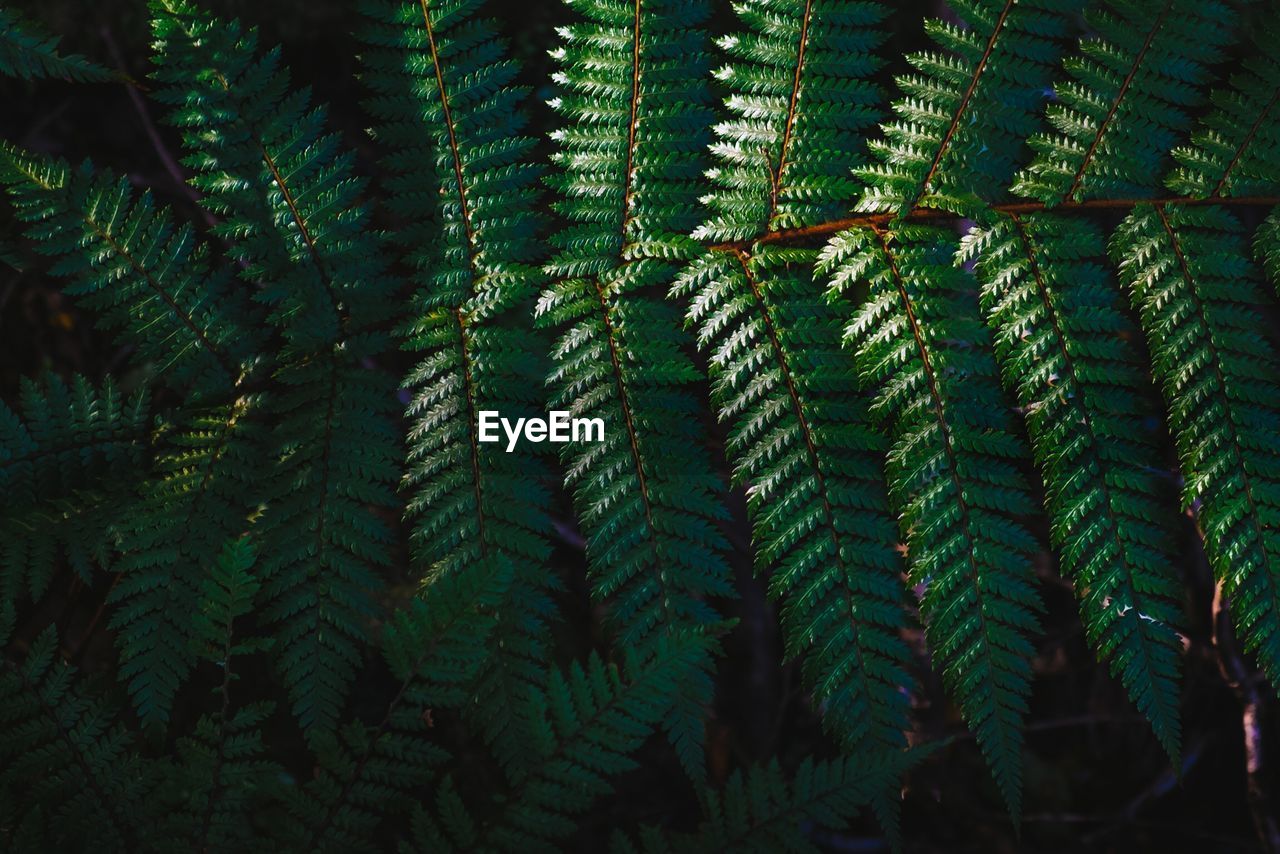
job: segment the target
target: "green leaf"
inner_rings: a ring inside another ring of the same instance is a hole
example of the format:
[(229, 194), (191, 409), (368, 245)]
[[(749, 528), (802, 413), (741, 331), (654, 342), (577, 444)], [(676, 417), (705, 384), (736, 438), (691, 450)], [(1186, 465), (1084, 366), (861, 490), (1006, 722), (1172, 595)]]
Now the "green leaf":
[(839, 302), (856, 285), (870, 289), (845, 331), (863, 381), (876, 392), (873, 410), (892, 436), (887, 468), (890, 499), (899, 511), (909, 547), (910, 581), (921, 590), (920, 607), (935, 662), (952, 696), (977, 739), (1016, 823), (1020, 812), (1022, 771), (1021, 749), (1040, 604), (1031, 562), (1040, 546), (1021, 521), (1033, 508), (1021, 470), (1026, 451), (1015, 435), (968, 276), (952, 264), (956, 242), (947, 232), (928, 227), (906, 226), (890, 231), (865, 229), (844, 232), (824, 250), (819, 270), (835, 276), (830, 295)]
[(414, 309), (404, 332), (404, 346), (417, 354), (417, 364), (404, 382), (412, 394), (406, 413), (411, 422), (407, 474), (416, 564), (428, 599), (435, 585), (456, 574), (491, 573), (496, 565), (510, 565), (516, 574), (505, 601), (498, 604), (489, 653), (474, 688), (472, 719), (506, 765), (522, 762), (527, 734), (520, 729), (521, 711), (549, 664), (548, 623), (554, 610), (550, 595), (560, 584), (550, 563), (548, 471), (540, 458), (479, 441), (479, 412), (493, 410), (509, 420), (545, 413), (546, 340), (531, 330), (532, 300), (543, 283), (535, 183), (541, 171), (530, 160), (534, 141), (520, 133), (527, 122), (522, 106), (527, 90), (512, 84), (518, 70), (492, 22), (478, 17), (475, 2), (366, 2), (365, 62), (370, 111), (380, 120), (372, 133), (385, 149), (385, 184), (391, 210), (412, 224), (398, 236), (404, 262), (414, 269)]
[(1040, 113), (1071, 17), (1082, 4), (1077, 0), (968, 0), (950, 4), (961, 24), (927, 18), (924, 30), (943, 52), (927, 51), (906, 56), (916, 72), (896, 78), (903, 97), (893, 103), (898, 120), (883, 127), (884, 138), (868, 144), (877, 164), (854, 171), (868, 187), (857, 207), (860, 211), (902, 214), (920, 206), (967, 213), (976, 200), (1001, 201), (1012, 173), (1021, 160), (1024, 140), (1040, 126)]
[[(698, 224), (697, 198), (710, 117), (705, 3), (671, 0), (638, 3), (619, 0), (569, 0), (585, 20), (560, 29), (558, 93), (551, 103), (564, 124), (551, 135), (557, 146), (548, 183), (557, 195), (552, 206), (570, 222), (553, 240), (558, 251), (546, 269), (552, 280), (537, 308), (542, 324), (558, 333), (550, 379), (553, 406), (578, 418), (601, 418), (606, 428), (603, 442), (566, 444), (561, 455), (584, 532), (594, 597), (608, 602), (610, 621), (620, 646), (648, 651), (660, 639), (690, 629), (716, 631), (723, 623), (708, 598), (732, 595), (720, 522), (726, 518), (720, 480), (711, 469), (692, 387), (701, 377), (688, 356), (677, 309), (664, 299), (678, 268), (665, 250), (646, 255), (642, 246), (666, 246)], [(698, 674), (678, 685), (681, 696), (665, 726), (687, 773), (695, 780), (703, 777), (703, 710), (712, 697), (712, 647), (706, 645)]]
[(0, 75), (27, 80), (57, 78), (72, 82), (105, 82), (118, 79), (117, 75), (81, 56), (73, 54), (60, 54), (57, 50), (60, 39), (43, 34), (37, 28), (13, 11), (0, 9)]
[(1036, 155), (1011, 188), (1015, 194), (1037, 199), (1049, 205), (1093, 199), (1125, 197), (1148, 198), (1157, 190), (1168, 152), (1190, 127), (1195, 109), (1205, 101), (1209, 67), (1219, 60), (1230, 39), (1235, 16), (1230, 8), (1214, 0), (1109, 0), (1086, 13), (1086, 20), (1097, 34), (1081, 41), (1079, 50), (1063, 63), (1069, 80), (1055, 84), (1056, 101), (1047, 107), (1047, 117), (1055, 132), (1034, 135), (1029, 142)]
[(1183, 468), (1185, 504), (1195, 506), (1209, 561), (1228, 599), (1234, 621), (1246, 649), (1254, 654), (1273, 686), (1280, 686), (1280, 443), (1280, 359), (1265, 333), (1264, 321), (1255, 307), (1263, 300), (1257, 270), (1250, 261), (1240, 223), (1221, 206), (1154, 205), (1135, 208), (1113, 235), (1110, 250), (1141, 318)]
[(389, 526), (377, 510), (397, 505), (391, 489), (400, 455), (391, 413), (395, 399), (392, 378), (373, 361), (388, 343), (383, 326), (395, 310), (383, 235), (369, 227), (370, 213), (360, 199), (364, 186), (335, 133), (326, 132), (324, 109), (311, 107), (308, 90), (291, 90), (277, 50), (259, 53), (256, 32), (206, 14), (185, 0), (153, 0), (157, 99), (171, 106), (169, 121), (181, 128), (205, 206), (222, 221), (215, 231), (231, 244), (243, 278), (264, 283), (254, 297), (270, 307), (269, 320), (285, 339), (272, 378), (279, 391), (267, 398), (263, 414), (269, 421), (271, 472), (258, 494), (267, 506), (258, 523), (267, 618), (274, 624), (278, 665), (289, 688), (294, 712), (309, 735), (334, 732), (358, 666), (388, 555)]
[(1099, 229), (1087, 221), (1046, 214), (1025, 216), (1010, 215), (968, 236), (962, 257), (975, 257), (982, 301), (1007, 385), (1023, 410), (1045, 488), (1053, 541), (1080, 600), (1080, 611), (1089, 642), (1124, 685), (1176, 766), (1180, 760), (1179, 675), (1181, 594), (1173, 545), (1177, 538), (1168, 485), (1160, 474), (1159, 436), (1146, 425), (1153, 413), (1152, 394), (1139, 353), (1129, 344), (1138, 334), (1119, 305), (1121, 294), (1098, 259), (1106, 253)]

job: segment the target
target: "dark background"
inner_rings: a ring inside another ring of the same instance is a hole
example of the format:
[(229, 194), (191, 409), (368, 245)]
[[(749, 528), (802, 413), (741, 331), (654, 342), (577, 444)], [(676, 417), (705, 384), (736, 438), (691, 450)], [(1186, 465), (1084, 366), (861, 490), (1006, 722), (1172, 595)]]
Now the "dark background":
[[(1240, 701), (1220, 672), (1210, 629), (1213, 586), (1190, 516), (1180, 532), (1188, 635), (1184, 689), (1184, 760), (1174, 770), (1120, 687), (1095, 661), (1084, 639), (1070, 586), (1059, 577), (1051, 554), (1043, 554), (1039, 566), (1047, 608), (1027, 737), (1024, 823), (1018, 841), (971, 737), (943, 697), (937, 677), (924, 675), (916, 704), (917, 741), (954, 738), (910, 776), (902, 816), (909, 851), (1068, 851), (1199, 850), (1225, 852), (1260, 850), (1247, 806)], [(786, 763), (832, 750), (803, 694), (795, 666), (782, 664), (775, 617), (759, 582), (750, 576), (749, 531), (739, 496), (735, 496), (733, 539), (742, 600), (728, 606), (742, 622), (728, 641), (708, 744), (713, 774), (718, 778), (747, 761), (777, 755)], [(164, 165), (160, 150), (178, 156), (177, 136), (161, 123), (162, 111), (133, 97), (125, 86), (0, 81), (0, 135), (21, 145), (123, 171), (199, 224), (192, 198)], [(356, 4), (339, 0), (205, 0), (211, 8), (261, 26), (264, 44), (281, 43), (296, 83), (312, 85), (317, 99), (331, 104), (331, 121), (360, 156), (360, 169), (372, 175), (377, 154), (367, 138), (357, 77)], [(129, 353), (100, 336), (31, 257), (23, 274), (0, 266), (0, 395), (12, 401), (20, 378), (44, 370), (129, 376)], [(64, 47), (145, 80), (149, 37), (143, 0), (91, 3), (72, 0), (0, 0), (64, 37)], [(612, 828), (647, 821), (696, 818), (696, 801), (659, 740), (645, 748), (641, 769), (617, 781), (618, 796), (584, 819), (578, 847), (597, 850)], [(555, 27), (569, 16), (555, 0), (495, 0), (490, 5), (525, 69), (535, 134), (543, 138), (553, 119), (546, 107)], [(588, 601), (580, 543), (565, 505), (559, 554), (569, 583), (563, 602), (562, 654), (571, 658), (601, 644), (600, 613)], [(923, 47), (921, 16), (946, 14), (938, 3), (898, 9), (888, 56)], [(96, 607), (100, 591), (54, 586), (55, 611), (72, 624)], [(881, 851), (875, 825), (867, 821), (828, 843), (833, 851)], [(94, 645), (80, 664), (90, 672), (111, 667), (110, 638)], [(720, 0), (710, 26), (716, 35), (735, 28), (728, 3)], [(1264, 760), (1271, 757), (1276, 727), (1264, 716)], [(1168, 448), (1170, 501), (1179, 489), (1172, 450)], [(0, 203), (0, 233), (11, 233), (11, 211)], [(905, 68), (900, 59), (885, 69), (886, 84)], [(388, 368), (402, 373), (408, 366), (402, 356), (392, 356)], [(921, 673), (927, 674), (927, 652), (917, 637)]]

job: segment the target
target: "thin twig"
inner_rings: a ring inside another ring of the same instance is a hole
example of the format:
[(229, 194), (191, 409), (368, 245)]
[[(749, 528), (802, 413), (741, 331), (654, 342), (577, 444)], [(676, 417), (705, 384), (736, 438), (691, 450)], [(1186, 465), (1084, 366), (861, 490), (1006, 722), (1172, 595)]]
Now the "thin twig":
[(1204, 753), (1208, 742), (1204, 737), (1192, 742), (1184, 752), (1178, 769), (1167, 768), (1148, 785), (1134, 795), (1124, 808), (1098, 817), (1099, 826), (1079, 839), (1086, 847), (1100, 839), (1111, 835), (1116, 827), (1142, 825), (1137, 816), (1145, 805), (1164, 796), (1175, 788), (1180, 780), (1185, 778)]
[(1242, 725), (1245, 753), (1246, 800), (1258, 838), (1265, 850), (1277, 854), (1280, 850), (1280, 825), (1277, 821), (1272, 794), (1269, 790), (1265, 765), (1264, 727), (1263, 721), (1266, 711), (1263, 694), (1259, 689), (1260, 674), (1247, 666), (1238, 651), (1227, 610), (1223, 581), (1216, 584), (1212, 607), (1213, 645), (1216, 652), (1219, 668), (1224, 680), (1236, 695), (1242, 706)]

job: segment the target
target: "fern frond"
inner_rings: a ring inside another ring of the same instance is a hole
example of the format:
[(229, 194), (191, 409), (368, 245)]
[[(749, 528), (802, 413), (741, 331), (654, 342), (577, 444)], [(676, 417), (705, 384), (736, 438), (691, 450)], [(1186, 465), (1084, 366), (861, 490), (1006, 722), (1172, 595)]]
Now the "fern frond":
[(320, 762), (315, 778), (288, 799), (290, 818), (283, 826), (282, 843), (300, 844), (300, 850), (337, 852), (379, 850), (371, 844), (377, 829), (390, 816), (409, 812), (421, 799), (421, 787), (438, 773), (449, 754), (428, 737), (434, 709), (460, 709), (473, 701), (474, 684), (492, 652), (492, 635), (501, 622), (500, 609), (509, 598), (515, 574), (511, 565), (498, 558), (472, 572), (443, 574), (433, 585), (430, 598), (413, 600), (389, 622), (382, 640), (384, 657), (399, 687), (382, 720), (375, 727), (353, 722), (337, 737), (324, 737), (318, 750)]
[[(569, 0), (588, 20), (561, 29), (559, 93), (552, 103), (567, 125), (554, 132), (556, 171), (548, 181), (559, 197), (553, 206), (572, 223), (554, 238), (558, 252), (547, 269), (554, 280), (537, 307), (542, 322), (560, 332), (551, 379), (553, 406), (580, 418), (603, 418), (605, 433), (602, 443), (564, 445), (567, 476), (585, 532), (594, 595), (611, 603), (610, 618), (622, 646), (648, 649), (657, 639), (691, 627), (714, 628), (721, 620), (706, 598), (731, 594), (724, 554), (728, 547), (717, 523), (726, 516), (719, 497), (723, 488), (707, 462), (704, 434), (690, 387), (700, 377), (687, 354), (677, 312), (663, 293), (695, 246), (685, 236), (697, 223), (698, 183), (709, 122), (706, 45), (700, 25), (708, 15), (705, 3), (682, 0), (639, 0)], [(696, 779), (702, 777), (702, 708), (711, 700), (711, 647), (705, 647), (701, 670), (678, 686), (683, 695), (665, 726), (686, 770)]]
[[(559, 584), (549, 562), (548, 474), (539, 460), (478, 441), (479, 412), (489, 410), (511, 419), (543, 412), (546, 343), (530, 329), (533, 298), (543, 282), (534, 203), (538, 168), (531, 163), (532, 139), (519, 135), (527, 121), (520, 107), (528, 91), (512, 84), (518, 70), (492, 22), (477, 17), (473, 0), (365, 2), (365, 82), (373, 92), (369, 107), (380, 123), (372, 131), (385, 148), (391, 207), (411, 224), (400, 241), (407, 262), (415, 268), (416, 314), (406, 330), (406, 347), (421, 355), (405, 384), (411, 389), (409, 469), (403, 483), (414, 493), (408, 506), (415, 523), (416, 558), (425, 571), (423, 595), (430, 603), (436, 577), (458, 573), (490, 573), (508, 562), (516, 573), (508, 598), (497, 610), (498, 621), (470, 711), (506, 765), (522, 759), (524, 736), (516, 725), (518, 714), (548, 665), (547, 623), (555, 610), (548, 594)], [(420, 223), (438, 222), (442, 235), (423, 234)], [(434, 254), (423, 248), (443, 242)]]
[(247, 537), (229, 541), (222, 549), (201, 587), (201, 610), (193, 616), (195, 642), (201, 658), (215, 664), (224, 674), (213, 694), (218, 698), (218, 711), (201, 716), (192, 733), (178, 740), (173, 786), (167, 788), (174, 801), (166, 815), (165, 843), (177, 851), (240, 851), (256, 841), (250, 817), (254, 800), (268, 796), (284, 769), (267, 759), (260, 727), (273, 710), (273, 703), (249, 703), (233, 709), (231, 690), (241, 676), (233, 670), (232, 659), (268, 648), (269, 642), (240, 633), (235, 623), (250, 614), (261, 583), (254, 575), (255, 552)]
[(395, 282), (387, 276), (382, 235), (370, 228), (368, 209), (359, 201), (366, 183), (354, 174), (353, 157), (341, 147), (338, 134), (327, 131), (324, 107), (312, 107), (309, 89), (291, 90), (288, 71), (281, 66), (279, 48), (259, 52), (257, 31), (207, 14), (186, 0), (151, 0), (155, 40), (154, 98), (171, 107), (168, 122), (181, 129), (189, 155), (184, 162), (196, 172), (191, 182), (202, 194), (202, 204), (223, 221), (214, 230), (230, 243), (233, 256), (243, 264), (242, 277), (265, 287), (254, 297), (272, 308), (271, 318), (298, 353), (322, 352), (345, 344), (350, 358), (375, 355), (385, 344), (385, 335), (367, 333), (390, 317)]
[(144, 388), (124, 399), (110, 375), (103, 380), (100, 392), (78, 374), (70, 385), (50, 374), (42, 384), (23, 379), (16, 412), (0, 401), (0, 598), (16, 600), (25, 592), (35, 599), (42, 598), (52, 577), (58, 558), (64, 555), (82, 580), (89, 581), (92, 566), (109, 564), (112, 543), (107, 532), (127, 517), (130, 491), (150, 460), (150, 399)]
[(1246, 649), (1254, 653), (1272, 685), (1280, 686), (1280, 434), (1280, 361), (1255, 306), (1263, 301), (1257, 271), (1249, 259), (1241, 224), (1220, 206), (1153, 205), (1136, 207), (1112, 237), (1111, 253), (1138, 309), (1165, 399), (1184, 474), (1186, 504), (1196, 506), (1209, 561), (1228, 598), (1234, 620)]
[(1264, 220), (1255, 233), (1253, 245), (1255, 258), (1274, 288), (1280, 291), (1280, 208), (1275, 208)]
[(386, 334), (378, 328), (391, 315), (393, 282), (387, 275), (383, 236), (369, 228), (369, 213), (358, 197), (364, 189), (335, 133), (325, 133), (323, 108), (312, 108), (307, 90), (292, 91), (276, 50), (258, 54), (256, 32), (206, 14), (184, 0), (153, 0), (158, 98), (174, 107), (169, 120), (183, 129), (197, 186), (248, 279), (265, 284), (256, 297), (271, 306), (270, 318), (288, 342), (273, 378), (283, 389), (269, 399), (264, 414), (272, 420), (274, 468), (259, 533), (268, 618), (275, 622), (280, 665), (298, 718), (308, 732), (333, 730), (358, 663), (381, 571), (387, 563), (387, 527), (374, 508), (396, 506), (390, 486), (396, 475), (397, 441), (389, 415), (394, 401), (393, 381), (369, 361), (386, 346)]
[[(841, 321), (817, 293), (812, 277), (813, 251), (755, 247), (749, 250), (708, 251), (689, 265), (671, 295), (691, 300), (687, 318), (709, 363), (715, 408), (731, 430), (726, 445), (736, 482), (746, 488), (759, 570), (770, 579), (770, 594), (780, 603), (788, 656), (805, 657), (802, 673), (827, 726), (851, 753), (901, 749), (908, 724), (908, 653), (899, 635), (904, 619), (896, 531), (882, 486), (884, 440), (866, 423), (866, 403), (840, 344)], [(715, 189), (703, 199), (714, 214), (693, 236), (705, 240), (743, 240), (785, 227), (800, 227), (838, 216), (857, 190), (847, 175), (848, 153), (860, 150), (859, 132), (875, 122), (878, 90), (868, 79), (880, 63), (870, 52), (885, 36), (874, 26), (885, 14), (880, 5), (768, 0), (735, 8), (747, 29), (720, 42), (733, 61), (716, 74), (732, 91), (725, 103), (734, 118), (716, 126), (718, 166), (707, 173)]]
[(115, 549), (123, 521), (127, 519), (142, 472), (134, 476), (94, 489), (83, 491), (65, 499), (55, 499), (0, 518), (0, 597), (20, 602), (25, 596), (39, 602), (50, 589), (50, 583), (59, 569), (66, 564), (82, 581), (89, 582), (96, 570), (112, 570), (116, 558)]
[(393, 381), (381, 372), (348, 362), (343, 353), (283, 367), (276, 376), (283, 388), (268, 410), (279, 446), (279, 469), (272, 474), (267, 508), (257, 526), (264, 562), (265, 617), (274, 622), (279, 666), (290, 689), (294, 712), (305, 729), (325, 730), (337, 724), (347, 690), (361, 662), (361, 651), (389, 557), (386, 549), (391, 535), (379, 509), (397, 506), (392, 487), (397, 474), (398, 440), (388, 412), (395, 398)]
[(51, 273), (74, 279), (63, 291), (97, 314), (100, 323), (131, 345), (176, 390), (193, 399), (224, 393), (249, 370), (262, 342), (250, 304), (224, 267), (212, 267), (208, 251), (189, 225), (177, 225), (170, 210), (157, 206), (150, 193), (137, 194), (128, 180), (92, 168), (87, 162), (75, 170), (62, 161), (30, 154), (0, 142), (0, 181), (6, 184), (20, 220), (27, 223), (26, 235), (39, 253), (55, 259)]
[(182, 413), (165, 436), (153, 473), (141, 490), (140, 504), (122, 528), (118, 580), (107, 599), (114, 607), (109, 625), (115, 632), (121, 661), (119, 674), (127, 680), (131, 696), (143, 724), (167, 722), (173, 700), (197, 661), (198, 622), (191, 619), (204, 601), (204, 579), (217, 568), (215, 562), (223, 544), (246, 531), (263, 498), (258, 482), (265, 463), (266, 432), (262, 423), (263, 395), (246, 395), (225, 406)]
[(1229, 88), (1215, 89), (1211, 97), (1213, 110), (1201, 119), (1190, 143), (1176, 148), (1172, 153), (1179, 166), (1165, 179), (1165, 185), (1175, 193), (1200, 198), (1275, 194), (1280, 186), (1280, 119), (1280, 61), (1269, 48), (1280, 36), (1280, 30), (1273, 25), (1265, 25), (1252, 37), (1257, 49), (1241, 61), (1238, 72), (1231, 76)]
[(861, 164), (862, 135), (880, 119), (880, 90), (871, 80), (883, 61), (873, 52), (887, 37), (879, 25), (888, 11), (875, 2), (833, 3), (820, 0), (758, 0), (733, 7), (745, 29), (718, 40), (729, 61), (714, 74), (730, 93), (724, 102), (730, 117), (715, 126), (716, 140), (711, 149), (718, 162), (707, 174), (715, 189), (703, 198), (711, 217), (692, 233), (700, 241), (741, 241), (781, 228), (793, 228), (837, 218), (847, 210), (859, 187), (849, 175), (850, 166)]
[(1019, 468), (1026, 452), (1014, 434), (968, 276), (952, 265), (956, 241), (946, 232), (928, 227), (906, 226), (894, 231), (855, 229), (841, 233), (824, 249), (819, 270), (832, 275), (831, 296), (837, 300), (854, 286), (866, 284), (870, 294), (845, 331), (863, 381), (876, 390), (873, 413), (886, 424), (893, 439), (887, 469), (890, 498), (899, 509), (909, 548), (912, 584), (922, 587), (921, 610), (933, 655), (940, 664), (944, 680), (977, 740), (1016, 822), (1020, 808), (1022, 723), (1026, 710), (1039, 602), (1030, 561), (1039, 547), (1019, 518), (1032, 513), (1032, 503)]
[(734, 465), (734, 479), (746, 487), (760, 570), (770, 578), (770, 593), (781, 605), (788, 656), (805, 657), (803, 673), (828, 726), (850, 751), (862, 753), (903, 748), (909, 687), (908, 653), (899, 633), (905, 622), (896, 533), (882, 485), (884, 442), (867, 421), (866, 406), (847, 354), (841, 351), (837, 313), (818, 296), (811, 276), (813, 251), (765, 248), (750, 257), (743, 253), (710, 253), (687, 270), (678, 287), (695, 291), (689, 317), (700, 329), (699, 344), (708, 354), (717, 410), (731, 424), (726, 449)]
[(247, 639), (237, 634), (235, 621), (250, 615), (262, 582), (255, 575), (256, 550), (247, 536), (226, 542), (201, 585), (202, 610), (192, 617), (194, 642), (201, 647), (201, 657), (218, 665), (224, 673), (224, 686), (228, 686), (237, 678), (230, 665), (232, 657), (256, 652), (271, 646), (268, 640), (255, 638)]
[(163, 828), (157, 849), (177, 853), (192, 851), (231, 852), (250, 850), (262, 840), (252, 821), (252, 816), (262, 803), (274, 798), (285, 769), (266, 757), (268, 749), (263, 740), (263, 728), (273, 710), (271, 703), (251, 703), (218, 716), (206, 714), (197, 721), (192, 732), (177, 741), (175, 770), (170, 771), (172, 788), (163, 793), (173, 802), (158, 827)]
[(576, 817), (612, 789), (610, 779), (637, 766), (631, 755), (667, 715), (684, 679), (697, 678), (711, 642), (705, 636), (666, 635), (654, 643), (644, 659), (630, 653), (623, 673), (593, 655), (585, 666), (574, 663), (565, 674), (553, 669), (533, 707), (542, 710), (534, 728), (535, 738), (527, 747), (532, 756), (526, 771), (514, 779), (512, 788), (480, 818), (473, 814), (448, 780), (437, 789), (433, 810), (425, 808), (415, 814), (412, 843), (401, 847), (406, 851), (556, 851), (577, 827)]
[(35, 638), (23, 662), (0, 662), (0, 793), (23, 813), (37, 815), (45, 825), (35, 832), (41, 840), (40, 851), (142, 850), (151, 832), (144, 804), (158, 782), (157, 767), (135, 754), (132, 736), (117, 722), (115, 712), (81, 690), (74, 668), (61, 661), (56, 630), (52, 625)]
[(1038, 134), (1029, 141), (1037, 155), (1015, 180), (1012, 192), (1052, 205), (1107, 197), (1148, 198), (1156, 191), (1168, 152), (1191, 126), (1193, 112), (1204, 100), (1210, 66), (1220, 58), (1234, 22), (1234, 12), (1215, 0), (1109, 0), (1085, 15), (1096, 36), (1082, 40), (1078, 52), (1063, 62), (1070, 80), (1054, 86), (1058, 100), (1048, 106), (1047, 117), (1055, 132)]
[(0, 401), (0, 508), (6, 515), (45, 501), (65, 498), (98, 483), (126, 477), (130, 470), (146, 465), (150, 427), (150, 400), (145, 388), (124, 399), (111, 376), (104, 378), (100, 392), (84, 376), (76, 375), (70, 385), (52, 373), (41, 383), (23, 378), (16, 412)]
[(1046, 215), (1008, 215), (968, 235), (960, 259), (975, 258), (982, 299), (1006, 383), (1022, 407), (1045, 486), (1053, 540), (1079, 598), (1082, 619), (1091, 645), (1119, 678), (1176, 765), (1179, 760), (1179, 616), (1181, 592), (1170, 545), (1177, 540), (1159, 473), (1161, 465), (1156, 436), (1142, 425), (1151, 395), (1143, 365), (1129, 343), (1138, 334), (1119, 306), (1120, 292), (1096, 258), (1105, 257), (1105, 244), (1097, 226), (1083, 219)]
[(115, 74), (82, 56), (74, 54), (60, 54), (57, 49), (60, 39), (42, 34), (29, 22), (18, 16), (14, 11), (0, 9), (0, 75), (29, 80), (48, 78), (58, 78), (73, 82), (104, 82), (119, 78)]
[(806, 758), (791, 776), (786, 774), (775, 762), (734, 772), (721, 790), (707, 790), (699, 800), (704, 804), (704, 817), (695, 833), (669, 833), (653, 827), (642, 828), (637, 841), (619, 833), (610, 849), (617, 854), (656, 854), (724, 851), (743, 852), (818, 852), (824, 849), (815, 838), (815, 830), (837, 832), (847, 828), (852, 818), (886, 789), (894, 785), (910, 764), (906, 753), (896, 757), (882, 756), (877, 762), (850, 755), (822, 763)]
[(892, 106), (899, 119), (884, 127), (885, 139), (870, 142), (869, 149), (879, 163), (854, 171), (868, 187), (857, 207), (860, 211), (904, 214), (918, 205), (963, 213), (975, 208), (975, 200), (998, 201), (1021, 158), (1026, 138), (1039, 127), (1041, 109), (1071, 16), (1082, 4), (1077, 0), (961, 0), (949, 4), (965, 26), (934, 19), (925, 20), (926, 32), (941, 50), (911, 54), (906, 58), (917, 71), (896, 80), (904, 96)]

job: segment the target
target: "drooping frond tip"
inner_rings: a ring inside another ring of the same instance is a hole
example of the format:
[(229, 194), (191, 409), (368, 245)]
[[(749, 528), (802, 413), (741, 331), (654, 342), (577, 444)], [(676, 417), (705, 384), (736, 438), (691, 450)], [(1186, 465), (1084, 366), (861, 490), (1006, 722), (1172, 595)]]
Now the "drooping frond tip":
[(1157, 434), (1145, 426), (1154, 410), (1139, 354), (1129, 343), (1137, 334), (1120, 307), (1120, 291), (1100, 262), (1106, 247), (1097, 227), (1085, 220), (1044, 214), (1005, 217), (967, 237), (960, 260), (975, 258), (984, 311), (993, 330), (994, 346), (1008, 387), (1022, 407), (1045, 488), (1053, 541), (1080, 600), (1080, 612), (1090, 642), (1118, 676), (1176, 764), (1179, 750), (1179, 591), (1172, 545), (1175, 540), (1173, 511), (1161, 469)]
[(1021, 519), (1033, 511), (1020, 463), (1026, 454), (1010, 424), (1009, 409), (1002, 398), (988, 339), (964, 272), (954, 266), (955, 238), (940, 229), (907, 225), (893, 231), (865, 229), (841, 233), (823, 251), (820, 270), (832, 276), (831, 297), (839, 302), (856, 287), (868, 287), (866, 302), (854, 308), (846, 332), (863, 382), (876, 391), (872, 411), (892, 437), (887, 466), (888, 488), (908, 541), (911, 582), (920, 588), (920, 607), (933, 654), (954, 700), (973, 731), (1015, 820), (1020, 812), (1022, 769), (1021, 750), (1040, 600), (1035, 588), (1031, 561), (1039, 546)]

